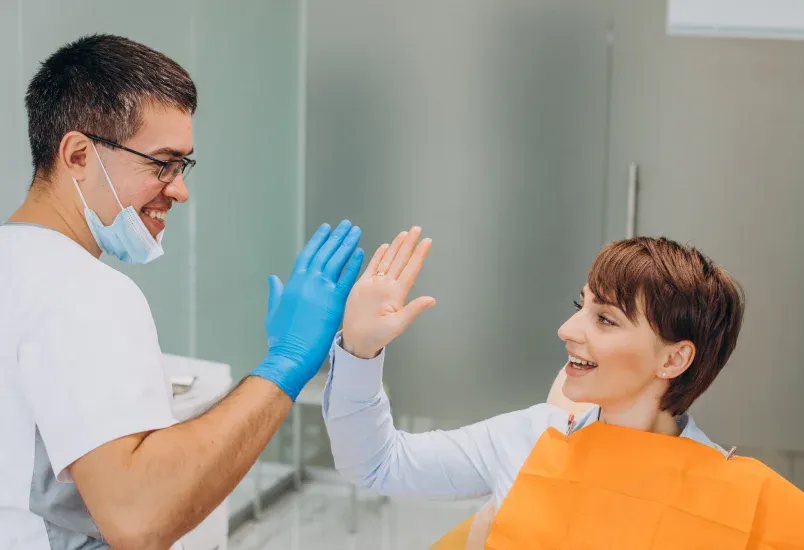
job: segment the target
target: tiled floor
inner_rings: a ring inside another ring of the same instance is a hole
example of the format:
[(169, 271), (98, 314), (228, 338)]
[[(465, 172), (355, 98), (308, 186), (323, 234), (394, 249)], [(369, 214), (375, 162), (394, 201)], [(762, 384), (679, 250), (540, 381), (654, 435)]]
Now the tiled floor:
[(291, 474), (293, 468), (287, 465), (265, 462), (261, 462), (251, 469), (245, 477), (228, 498), (228, 510), (231, 515), (245, 507), (252, 508), (259, 489), (260, 493), (278, 482), (282, 478)]
[(348, 485), (320, 482), (305, 483), (300, 493), (291, 492), (263, 512), (259, 521), (247, 523), (230, 536), (229, 550), (340, 550), (411, 550), (426, 549), (452, 527), (474, 512), (482, 505), (482, 501), (473, 501), (441, 503), (414, 501), (389, 501), (384, 503), (372, 494), (360, 493), (358, 511), (358, 529), (356, 535), (348, 532), (350, 509), (349, 489)]

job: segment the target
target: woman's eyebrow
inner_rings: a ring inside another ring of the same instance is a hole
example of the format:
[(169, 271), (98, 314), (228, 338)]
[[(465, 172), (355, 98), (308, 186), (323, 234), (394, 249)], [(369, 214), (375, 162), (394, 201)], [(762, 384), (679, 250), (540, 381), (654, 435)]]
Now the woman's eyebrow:
[[(600, 305), (609, 305), (602, 302), (601, 302), (593, 293), (592, 298), (593, 303)], [(580, 292), (580, 296), (584, 301), (585, 299), (585, 292), (583, 288), (582, 288)]]

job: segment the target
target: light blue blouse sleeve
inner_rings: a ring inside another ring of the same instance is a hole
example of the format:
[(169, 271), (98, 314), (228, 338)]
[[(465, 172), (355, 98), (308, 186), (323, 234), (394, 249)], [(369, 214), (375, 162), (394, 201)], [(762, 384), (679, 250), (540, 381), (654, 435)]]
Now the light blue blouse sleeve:
[(497, 473), (511, 463), (511, 453), (526, 453), (546, 426), (547, 410), (542, 406), (506, 414), (452, 431), (434, 431), (417, 434), (409, 434), (395, 429), (388, 398), (382, 387), (382, 371), (385, 352), (370, 361), (355, 358), (342, 349), (336, 340), (331, 352), (331, 372), (324, 394), (323, 411), (337, 470), (357, 485), (390, 496), (417, 496), (438, 499), (456, 499), (477, 497), (493, 493)]

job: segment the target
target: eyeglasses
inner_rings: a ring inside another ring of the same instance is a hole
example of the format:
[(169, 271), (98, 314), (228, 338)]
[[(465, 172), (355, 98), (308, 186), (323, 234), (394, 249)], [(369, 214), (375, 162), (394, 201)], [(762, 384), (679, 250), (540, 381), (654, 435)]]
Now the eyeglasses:
[(161, 160), (92, 134), (86, 133), (85, 135), (91, 139), (110, 147), (118, 149), (137, 155), (150, 161), (160, 166), (158, 176), (158, 180), (163, 183), (172, 183), (180, 172), (185, 180), (195, 165), (196, 161), (188, 158), (166, 161)]

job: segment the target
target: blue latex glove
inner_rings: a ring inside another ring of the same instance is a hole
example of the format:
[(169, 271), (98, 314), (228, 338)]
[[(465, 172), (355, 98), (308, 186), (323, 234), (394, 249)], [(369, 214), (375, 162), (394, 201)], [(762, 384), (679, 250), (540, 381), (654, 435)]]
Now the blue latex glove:
[(252, 373), (275, 383), (295, 401), (302, 388), (318, 371), (327, 355), (343, 317), (346, 300), (357, 279), (363, 260), (363, 250), (357, 247), (361, 234), (360, 227), (353, 227), (349, 221), (342, 221), (333, 233), (327, 223), (320, 227), (298, 256), (286, 288), (275, 275), (269, 277), (269, 297), (268, 312), (265, 323), (270, 347), (267, 357)]

